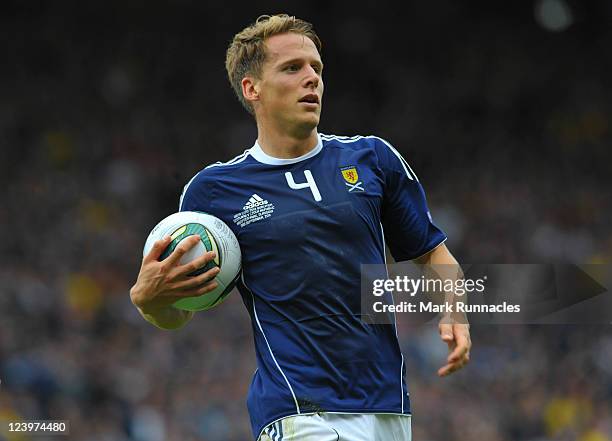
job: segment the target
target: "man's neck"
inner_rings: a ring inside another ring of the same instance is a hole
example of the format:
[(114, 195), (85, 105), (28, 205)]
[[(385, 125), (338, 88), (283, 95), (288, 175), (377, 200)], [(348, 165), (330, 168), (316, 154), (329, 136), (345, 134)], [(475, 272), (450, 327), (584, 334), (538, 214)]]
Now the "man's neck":
[(275, 158), (284, 159), (293, 159), (304, 155), (316, 147), (318, 143), (317, 129), (313, 128), (309, 133), (302, 135), (293, 134), (286, 132), (282, 133), (274, 130), (266, 130), (258, 126), (258, 143), (262, 150), (268, 155)]

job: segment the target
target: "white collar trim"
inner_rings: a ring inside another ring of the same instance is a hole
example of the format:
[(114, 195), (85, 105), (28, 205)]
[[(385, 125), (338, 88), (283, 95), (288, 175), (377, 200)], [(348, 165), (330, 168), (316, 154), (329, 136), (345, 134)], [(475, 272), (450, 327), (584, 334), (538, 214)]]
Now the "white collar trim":
[(250, 150), (251, 155), (259, 162), (271, 165), (281, 165), (292, 164), (303, 161), (316, 155), (321, 151), (323, 146), (321, 136), (317, 132), (317, 137), (318, 141), (315, 147), (304, 155), (294, 158), (277, 158), (269, 155), (264, 152), (257, 140)]

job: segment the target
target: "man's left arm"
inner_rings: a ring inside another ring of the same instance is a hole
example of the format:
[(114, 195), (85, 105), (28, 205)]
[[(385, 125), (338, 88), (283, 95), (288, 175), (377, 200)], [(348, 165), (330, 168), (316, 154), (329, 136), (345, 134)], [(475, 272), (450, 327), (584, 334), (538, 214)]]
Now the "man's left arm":
[[(442, 377), (446, 376), (462, 368), (468, 363), (470, 358), (471, 342), (469, 326), (464, 315), (459, 321), (450, 314), (443, 317), (439, 324), (439, 332), (442, 340), (447, 343), (449, 354), (447, 358), (447, 363), (438, 370), (438, 375)], [(443, 242), (438, 246), (424, 255), (414, 259), (414, 262), (427, 268), (432, 269), (436, 276), (445, 279), (450, 279), (454, 281), (460, 278), (463, 278), (463, 274), (458, 263)], [(447, 304), (455, 304), (456, 297), (454, 293), (447, 293)]]
[[(451, 278), (445, 274), (436, 275), (434, 265), (438, 265), (444, 273), (454, 272), (453, 276), (456, 280), (463, 277), (459, 265), (443, 243), (446, 238), (445, 234), (434, 224), (428, 209), (424, 190), (413, 170), (399, 152), (388, 141), (372, 136), (371, 141), (376, 153), (377, 162), (376, 166), (383, 176), (383, 200), (381, 217), (384, 236), (393, 239), (387, 242), (392, 255), (396, 262), (410, 260), (426, 265), (426, 271), (433, 271), (436, 277)], [(449, 350), (448, 363), (437, 372), (441, 376), (445, 376), (463, 367), (468, 361), (471, 346), (469, 328), (465, 319), (459, 320), (451, 316), (444, 316), (439, 326), (441, 338), (448, 344)], [(452, 293), (448, 293), (452, 304), (460, 300)], [(430, 251), (422, 255), (425, 250)]]

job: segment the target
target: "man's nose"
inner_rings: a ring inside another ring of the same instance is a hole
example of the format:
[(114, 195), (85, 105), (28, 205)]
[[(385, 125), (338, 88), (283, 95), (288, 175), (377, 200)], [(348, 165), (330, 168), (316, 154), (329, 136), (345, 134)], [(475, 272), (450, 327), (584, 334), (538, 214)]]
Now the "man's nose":
[(306, 82), (305, 86), (308, 87), (314, 87), (314, 88), (318, 87), (320, 80), (320, 78), (318, 74), (312, 67), (313, 66), (308, 66), (308, 71), (307, 76), (305, 80)]

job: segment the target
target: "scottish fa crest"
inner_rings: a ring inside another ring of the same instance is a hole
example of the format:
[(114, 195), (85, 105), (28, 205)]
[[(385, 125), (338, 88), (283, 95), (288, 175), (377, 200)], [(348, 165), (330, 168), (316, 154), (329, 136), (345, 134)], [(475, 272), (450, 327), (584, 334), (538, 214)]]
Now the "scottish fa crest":
[(364, 191), (363, 184), (359, 179), (357, 168), (354, 166), (341, 167), (341, 172), (348, 190), (348, 192), (359, 191)]

